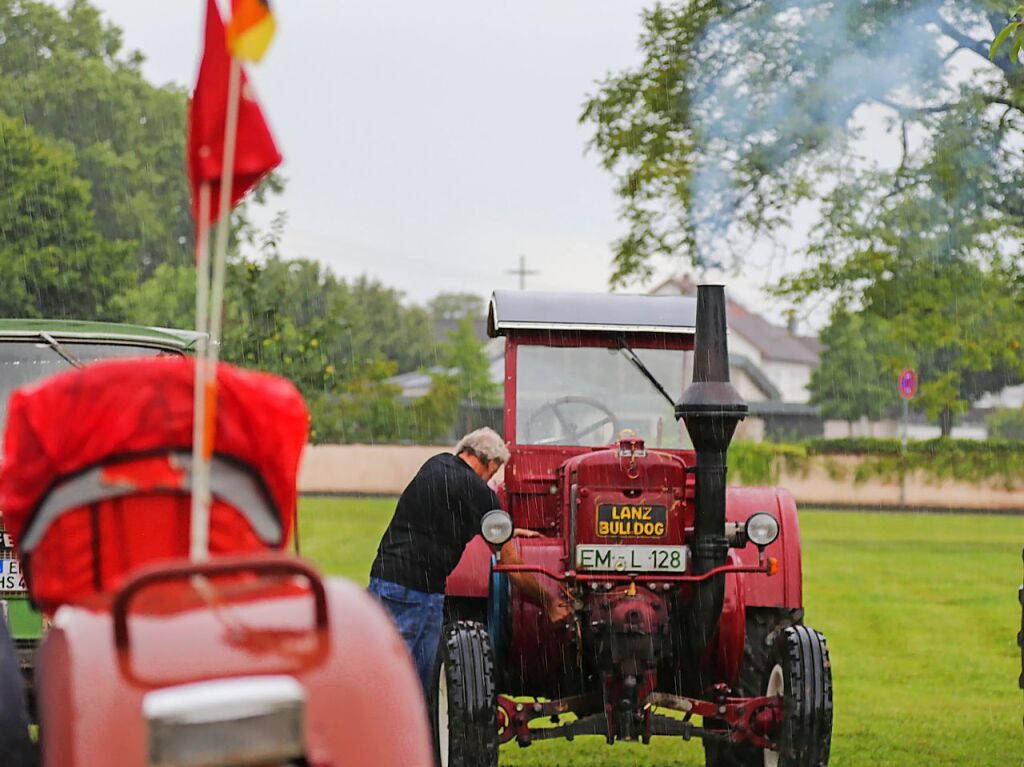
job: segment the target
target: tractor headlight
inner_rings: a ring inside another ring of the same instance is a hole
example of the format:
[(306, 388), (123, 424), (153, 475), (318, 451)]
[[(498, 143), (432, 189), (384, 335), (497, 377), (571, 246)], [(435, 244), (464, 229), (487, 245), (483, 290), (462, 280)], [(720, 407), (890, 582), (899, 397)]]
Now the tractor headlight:
[(154, 767), (209, 767), (213, 765), (229, 765), (233, 767), (288, 762), (305, 756), (303, 729), (305, 694), (301, 685), (290, 676), (261, 676), (223, 679), (175, 686), (149, 692), (144, 696), (143, 711), (147, 722), (149, 746), (149, 766)]
[(747, 521), (745, 526), (746, 538), (759, 547), (766, 547), (776, 540), (780, 531), (779, 523), (774, 516), (766, 512), (759, 512), (752, 515)]
[(512, 538), (514, 530), (513, 522), (509, 514), (499, 508), (486, 512), (481, 521), (481, 533), (484, 539), (489, 543), (496, 546), (502, 545)]

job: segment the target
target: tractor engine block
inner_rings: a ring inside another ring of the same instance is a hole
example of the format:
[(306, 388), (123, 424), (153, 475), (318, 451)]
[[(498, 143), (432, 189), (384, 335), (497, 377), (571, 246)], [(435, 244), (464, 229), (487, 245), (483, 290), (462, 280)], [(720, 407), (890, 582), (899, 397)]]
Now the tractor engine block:
[(645, 589), (631, 584), (604, 592), (592, 592), (588, 597), (588, 618), (584, 634), (585, 644), (590, 647), (599, 670), (606, 674), (638, 677), (657, 668), (668, 645), (668, 610), (663, 598)]

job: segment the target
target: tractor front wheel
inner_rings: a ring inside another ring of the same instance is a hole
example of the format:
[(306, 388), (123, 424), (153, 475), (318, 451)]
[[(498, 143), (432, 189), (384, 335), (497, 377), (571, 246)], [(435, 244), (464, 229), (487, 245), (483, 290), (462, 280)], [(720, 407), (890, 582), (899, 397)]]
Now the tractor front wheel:
[[(826, 643), (822, 634), (802, 625), (785, 625), (786, 616), (764, 611), (748, 614), (746, 654), (737, 693), (742, 696), (779, 695), (783, 697), (783, 720), (774, 737), (778, 750), (759, 749), (748, 743), (736, 743), (708, 740), (704, 742), (707, 767), (828, 767), (832, 725), (832, 683), (830, 662)], [(712, 720), (707, 726), (725, 727), (725, 723)]]
[(438, 767), (496, 767), (498, 761), (497, 710), (493, 654), (489, 638), (484, 627), (477, 622), (458, 621), (446, 627), (440, 644), (435, 671), (435, 686), (432, 709)]
[[(743, 660), (738, 680), (733, 692), (738, 697), (757, 697), (763, 694), (775, 639), (791, 626), (798, 624), (802, 616), (802, 610), (752, 607), (746, 610), (746, 634)], [(706, 767), (764, 767), (764, 751), (748, 743), (737, 743), (709, 739), (704, 741)], [(704, 726), (714, 729), (727, 729), (725, 721), (705, 720)]]
[(764, 750), (764, 767), (827, 767), (829, 759), (833, 714), (832, 676), (828, 650), (824, 636), (809, 627), (799, 625), (788, 628), (779, 635), (770, 652), (764, 695), (781, 695), (783, 699), (783, 720), (775, 739), (779, 750)]

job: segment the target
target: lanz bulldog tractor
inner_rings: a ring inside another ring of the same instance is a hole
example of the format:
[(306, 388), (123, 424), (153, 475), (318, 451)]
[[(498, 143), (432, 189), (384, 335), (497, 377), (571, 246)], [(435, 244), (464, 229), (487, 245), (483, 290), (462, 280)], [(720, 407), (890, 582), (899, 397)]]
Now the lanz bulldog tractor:
[[(504, 424), (511, 451), (499, 494), (510, 516), (493, 512), (484, 519), (483, 538), (495, 545), (509, 539), (513, 525), (542, 532), (542, 538), (515, 538), (522, 564), (500, 563), (480, 538), (472, 542), (447, 584), (448, 621), (439, 651), (432, 714), (441, 765), (496, 765), (499, 744), (591, 735), (647, 743), (653, 736), (702, 739), (708, 767), (815, 767), (828, 764), (832, 724), (832, 680), (825, 637), (803, 624), (798, 516), (793, 497), (783, 489), (726, 487), (726, 454), (734, 431), (748, 409), (729, 379), (724, 292), (722, 286), (700, 286), (698, 297), (515, 293), (496, 292), (490, 305), (489, 333), (506, 338)], [(532, 572), (552, 594), (561, 593), (573, 607), (571, 619), (557, 626), (509, 584), (509, 572)], [(687, 370), (694, 381), (683, 389)]]

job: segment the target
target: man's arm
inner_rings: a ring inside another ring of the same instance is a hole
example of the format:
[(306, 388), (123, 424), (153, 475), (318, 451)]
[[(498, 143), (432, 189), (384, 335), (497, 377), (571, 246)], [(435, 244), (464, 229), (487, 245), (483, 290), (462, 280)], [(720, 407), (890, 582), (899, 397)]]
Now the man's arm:
[[(559, 592), (556, 596), (543, 589), (533, 573), (508, 573), (513, 586), (522, 592), (529, 601), (540, 606), (551, 622), (558, 623), (563, 621), (571, 615), (571, 610), (559, 587)], [(502, 546), (500, 550), (501, 561), (510, 564), (526, 564), (510, 541)], [(486, 486), (487, 497), (478, 499), (477, 508), (489, 509), (501, 509), (500, 500), (492, 487)], [(541, 537), (540, 533), (532, 530), (515, 528), (512, 537), (531, 538)], [(497, 553), (496, 547), (490, 547)]]
[[(558, 594), (553, 594), (542, 588), (534, 573), (510, 572), (509, 577), (512, 583), (529, 601), (542, 607), (549, 620), (554, 623), (559, 623), (567, 619), (571, 614), (571, 609), (561, 592), (561, 586)], [(510, 540), (502, 546), (500, 554), (502, 563), (515, 564), (526, 564)], [(517, 537), (539, 537), (538, 533), (531, 531), (516, 530)], [(525, 536), (521, 533), (531, 533)]]

